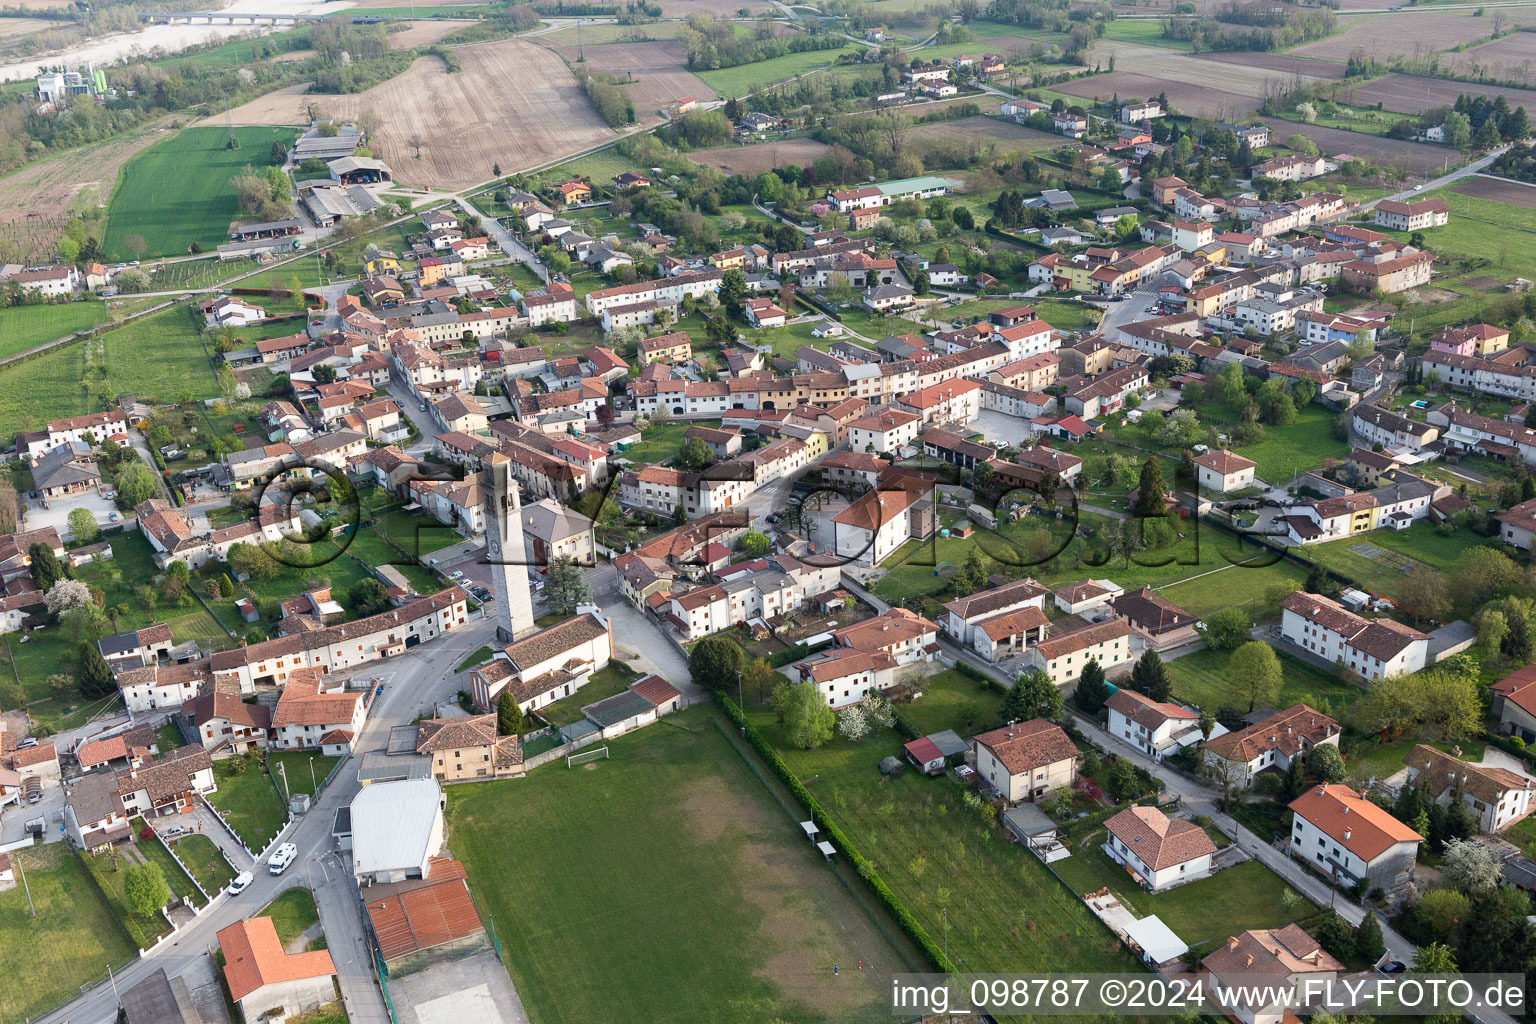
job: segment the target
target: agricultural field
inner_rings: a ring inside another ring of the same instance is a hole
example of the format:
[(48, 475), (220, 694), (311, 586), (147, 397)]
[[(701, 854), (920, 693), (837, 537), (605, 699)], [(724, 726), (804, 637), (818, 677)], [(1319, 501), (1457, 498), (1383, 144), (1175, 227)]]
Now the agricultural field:
[[(536, 166), (615, 137), (598, 117), (568, 69), (551, 50), (522, 39), (509, 38), (456, 47), (463, 70), (449, 76), (438, 58), (420, 57), (405, 73), (359, 94), (320, 97), (320, 102), (335, 116), (348, 120), (369, 107), (379, 113), (383, 122), (376, 154), (391, 165), (398, 181), (461, 188), (489, 179), (495, 163), (506, 169)], [(292, 124), (299, 104), (298, 94), (285, 89), (233, 109), (231, 116), (236, 124), (259, 125)], [(423, 137), (419, 159), (410, 140), (416, 132)]]
[[(219, 127), (187, 128), (134, 157), (125, 166), (108, 208), (108, 228), (103, 242), (108, 260), (130, 260), (142, 255), (174, 255), (186, 252), (194, 241), (209, 249), (227, 239), (227, 226), (240, 215), (230, 181), (246, 167), (267, 165), (273, 139), (291, 143), (291, 133), (278, 133), (273, 129), (245, 128), (235, 131), (241, 147), (233, 150), (227, 148), (227, 131)], [(135, 252), (129, 240), (139, 238), (145, 244), (141, 252)]]
[(108, 376), (117, 391), (134, 393), (146, 400), (175, 401), (188, 392), (198, 398), (210, 397), (217, 391), (213, 368), (200, 336), (202, 322), (193, 305), (180, 305), (136, 320), (104, 336), (105, 353)]
[[(0, 1017), (11, 1021), (40, 1017), (75, 994), (78, 987), (105, 976), (107, 965), (117, 968), (134, 958), (137, 952), (106, 902), (99, 896), (81, 860), (63, 843), (21, 849), (13, 853), (26, 877), (27, 887), (17, 885), (0, 894), (0, 974), (9, 980), (0, 989)], [(28, 893), (37, 916), (29, 911)]]
[(452, 20), (441, 18), (436, 20), (422, 21), (406, 21), (404, 30), (389, 34), (389, 47), (398, 50), (433, 45), (449, 35), (475, 23), (473, 20)]
[(736, 145), (690, 152), (687, 158), (695, 163), (716, 168), (729, 174), (754, 175), (792, 164), (803, 166), (809, 165), (829, 149), (826, 144), (810, 139), (787, 140)]
[[(1231, 676), (1227, 668), (1231, 653), (1207, 649), (1193, 652), (1167, 662), (1174, 695), (1179, 700), (1213, 711), (1234, 700)], [(1284, 708), (1301, 702), (1323, 712), (1339, 715), (1364, 692), (1286, 653), (1277, 652), (1281, 665), (1283, 680), (1276, 706)]]
[(1292, 134), (1301, 134), (1315, 142), (1324, 156), (1345, 152), (1383, 167), (1394, 167), (1411, 174), (1420, 175), (1440, 172), (1448, 157), (1454, 159), (1457, 151), (1444, 146), (1404, 141), (1312, 124), (1302, 124), (1274, 118), (1265, 118), (1276, 137), (1282, 140)]
[(720, 97), (739, 97), (773, 83), (789, 79), (833, 64), (842, 53), (854, 52), (854, 44), (841, 50), (825, 50), (796, 53), (726, 69), (699, 72), (697, 76)]
[(1448, 204), (1450, 216), (1448, 225), (1427, 232), (1427, 243), (1438, 256), (1482, 257), (1494, 262), (1490, 273), (1504, 277), (1490, 283), (1494, 292), (1502, 293), (1501, 281), (1536, 265), (1536, 209), (1526, 205), (1514, 206), (1491, 199), (1481, 198), (1453, 189), (1438, 189), (1421, 195), (1442, 197)]
[[(496, 783), (451, 787), (447, 816), (456, 854), (467, 868), (470, 884), (494, 915), (513, 981), (532, 1018), (550, 1024), (601, 1019), (660, 1019), (675, 1015), (678, 999), (689, 993), (708, 993), (711, 1020), (725, 1022), (781, 1019), (866, 1019), (877, 1015), (890, 972), (912, 969), (877, 931), (799, 832), (796, 819), (775, 802), (715, 726), (713, 709), (699, 707), (668, 718), (665, 724), (610, 741), (611, 758), (568, 769), (560, 760), (512, 786)], [(513, 868), (541, 881), (530, 888), (495, 884)], [(614, 950), (666, 949), (666, 957), (612, 955)], [(544, 821), (540, 829), (515, 829), (513, 822)], [(633, 865), (652, 865), (637, 885)], [(578, 974), (567, 969), (572, 962), (586, 965)]]
[[(1433, 107), (1454, 104), (1458, 96), (1464, 94), (1486, 94), (1491, 98), (1504, 97), (1512, 107), (1531, 104), (1536, 110), (1536, 92), (1488, 85), (1481, 85), (1416, 75), (1390, 74), (1349, 89), (1346, 101), (1358, 106), (1373, 106), (1380, 102), (1386, 109), (1413, 115)], [(1444, 147), (1438, 147), (1442, 153), (1455, 151)]]
[(56, 154), (0, 178), (0, 261), (25, 262), (52, 257), (67, 215), (91, 209), (105, 201), (123, 165), (140, 152), (167, 136), (168, 118), (97, 143)]
[(87, 301), (0, 308), (0, 358), (9, 357), (109, 320), (104, 303), (97, 301)]
[(1442, 54), (1439, 58), (1440, 67), (1455, 69), (1458, 73), (1475, 75), (1482, 74), (1492, 78), (1528, 83), (1532, 69), (1532, 62), (1536, 60), (1536, 37), (1528, 33), (1516, 31), (1494, 41), (1462, 51)]
[(1448, 49), (1456, 45), (1487, 37), (1492, 33), (1492, 20), (1474, 16), (1469, 12), (1439, 12), (1405, 9), (1377, 16), (1352, 16), (1339, 20), (1342, 31), (1330, 37), (1303, 44), (1288, 51), (1293, 55), (1344, 63), (1356, 50), (1385, 63), (1395, 56), (1422, 57)]
[[(618, 79), (634, 78), (634, 84), (624, 86), (635, 106), (637, 115), (644, 124), (661, 121), (661, 111), (678, 98), (690, 95), (701, 102), (716, 99), (714, 91), (686, 67), (686, 54), (682, 44), (674, 40), (612, 43), (585, 47), (584, 70), (610, 73)], [(568, 63), (574, 66), (580, 51), (573, 45), (550, 47)]]
[(745, 9), (754, 15), (774, 10), (770, 4), (763, 0), (661, 0), (660, 5), (663, 19), (686, 19), (695, 13), (705, 13), (712, 14), (718, 18), (735, 18), (739, 10)]
[(0, 369), (0, 389), (8, 398), (0, 406), (0, 437), (13, 437), (19, 431), (36, 429), (52, 419), (84, 414), (94, 410), (97, 404), (80, 388), (85, 368), (85, 344), (76, 344), (55, 349), (41, 356)]
[(1221, 51), (1200, 55), (1201, 60), (1231, 67), (1258, 69), (1275, 74), (1304, 76), (1310, 78), (1334, 80), (1345, 77), (1345, 69), (1337, 64), (1314, 59), (1270, 53)]
[(573, 26), (538, 35), (541, 42), (561, 47), (575, 47), (579, 40), (586, 48), (613, 43), (637, 43), (676, 38), (685, 24), (680, 22), (660, 22), (637, 25), (625, 25), (601, 23), (583, 25), (580, 30)]
[(1451, 187), (1451, 191), (1474, 198), (1536, 210), (1536, 186), (1519, 182), (1488, 177), (1479, 175), (1463, 179)]
[(919, 151), (961, 145), (979, 154), (992, 148), (996, 153), (1049, 151), (1061, 145), (1062, 137), (991, 116), (976, 116), (956, 120), (917, 125), (908, 131), (908, 142)]

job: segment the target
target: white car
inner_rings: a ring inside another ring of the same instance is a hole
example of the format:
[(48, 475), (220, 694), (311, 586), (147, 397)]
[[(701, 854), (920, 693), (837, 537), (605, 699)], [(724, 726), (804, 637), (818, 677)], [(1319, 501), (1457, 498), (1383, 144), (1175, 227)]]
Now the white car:
[(449, 574), (449, 578), (455, 580), (461, 580), (464, 576), (464, 572), (456, 570)]
[(281, 875), (297, 856), (297, 846), (292, 843), (284, 843), (279, 846), (269, 860), (269, 872), (273, 875)]
[(249, 871), (242, 871), (236, 878), (231, 881), (226, 890), (231, 895), (237, 895), (244, 891), (250, 884), (253, 880), (253, 874)]

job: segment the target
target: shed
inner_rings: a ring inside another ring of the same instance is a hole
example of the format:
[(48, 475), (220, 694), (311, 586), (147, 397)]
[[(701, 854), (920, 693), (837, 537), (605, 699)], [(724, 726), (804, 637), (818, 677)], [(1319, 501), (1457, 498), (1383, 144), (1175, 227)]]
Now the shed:
[(1186, 953), (1189, 947), (1156, 915), (1133, 921), (1126, 926), (1126, 938), (1138, 951), (1143, 960), (1150, 965), (1159, 966), (1166, 965), (1176, 961)]
[(600, 728), (605, 738), (622, 734), (655, 720), (656, 706), (644, 697), (632, 690), (627, 690), (583, 707), (582, 711), (588, 720)]
[(932, 775), (942, 774), (945, 767), (945, 758), (943, 752), (926, 736), (904, 744), (903, 749), (908, 759), (925, 774)]
[(1052, 863), (1070, 856), (1070, 851), (1060, 843), (1057, 834), (1058, 826), (1037, 804), (1023, 803), (1006, 811), (1003, 816), (1003, 826), (1034, 854), (1046, 863)]
[(953, 730), (943, 730), (929, 735), (925, 738), (934, 744), (946, 758), (964, 756), (970, 750), (970, 744), (962, 738)]

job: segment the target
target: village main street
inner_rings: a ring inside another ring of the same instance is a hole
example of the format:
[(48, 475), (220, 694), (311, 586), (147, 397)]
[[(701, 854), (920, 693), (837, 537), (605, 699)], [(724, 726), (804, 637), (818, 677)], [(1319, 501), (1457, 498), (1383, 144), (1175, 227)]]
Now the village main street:
[(117, 1018), (116, 992), (131, 988), (162, 967), (171, 979), (198, 970), (217, 943), (216, 932), (255, 913), (289, 888), (311, 888), (341, 987), (350, 1024), (391, 1024), (375, 975), (362, 918), (362, 903), (345, 854), (338, 851), (331, 834), (336, 810), (349, 805), (360, 789), (355, 763), (366, 751), (384, 749), (390, 728), (411, 722), (441, 706), (455, 706), (455, 694), (462, 684), (454, 669), (471, 652), (495, 642), (495, 619), (481, 616), (443, 637), (420, 645), (388, 661), (370, 663), (349, 676), (353, 681), (382, 684), (385, 690), (373, 703), (353, 754), (312, 806), (283, 837), (299, 848), (299, 860), (280, 877), (268, 874), (264, 860), (256, 865), (252, 884), (238, 896), (223, 896), (171, 939), (115, 974), (115, 986), (104, 983), (41, 1019), (44, 1024), (114, 1024)]

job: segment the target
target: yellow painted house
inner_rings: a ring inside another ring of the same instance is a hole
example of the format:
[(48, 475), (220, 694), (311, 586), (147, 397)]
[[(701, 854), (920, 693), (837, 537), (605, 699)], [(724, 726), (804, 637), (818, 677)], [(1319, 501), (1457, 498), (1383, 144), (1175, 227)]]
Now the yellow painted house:
[(393, 274), (399, 271), (401, 263), (395, 258), (382, 255), (378, 255), (365, 261), (365, 270), (370, 274)]

